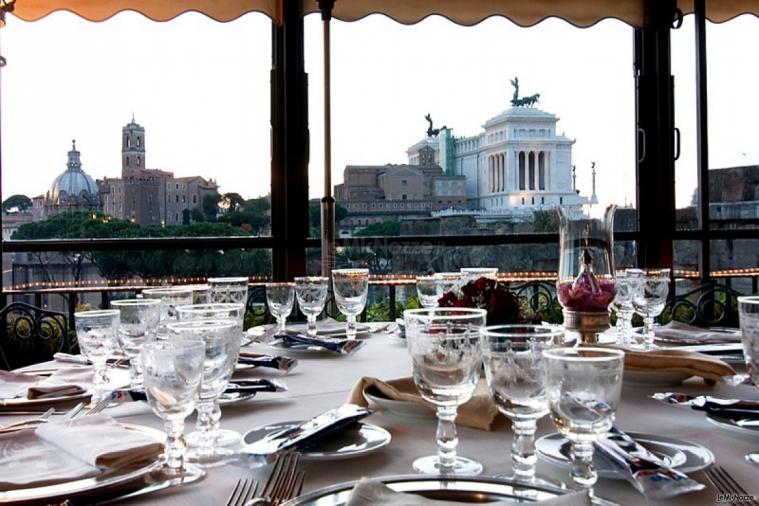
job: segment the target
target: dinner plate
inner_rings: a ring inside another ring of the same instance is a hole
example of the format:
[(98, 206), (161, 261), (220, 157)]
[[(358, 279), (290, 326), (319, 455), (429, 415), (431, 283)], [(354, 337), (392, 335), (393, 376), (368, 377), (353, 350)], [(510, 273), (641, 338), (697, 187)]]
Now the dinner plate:
[(678, 386), (685, 380), (693, 376), (693, 374), (680, 371), (664, 371), (642, 370), (636, 370), (625, 368), (623, 375), (623, 383), (633, 386)]
[[(304, 460), (339, 460), (352, 458), (368, 454), (377, 451), (390, 443), (391, 437), (390, 433), (381, 427), (363, 422), (359, 422), (332, 434), (324, 436), (306, 447), (299, 450)], [(260, 439), (273, 432), (296, 427), (303, 421), (291, 421), (263, 426), (252, 430), (243, 435), (243, 444), (249, 444)]]
[(707, 412), (706, 417), (708, 421), (717, 426), (736, 433), (755, 437), (759, 437), (759, 426), (749, 427), (738, 425), (735, 423), (735, 419)]
[(419, 418), (435, 418), (435, 409), (431, 406), (427, 406), (413, 402), (391, 399), (384, 396), (378, 391), (371, 386), (363, 391), (364, 396), (367, 400), (388, 411), (398, 415)]
[[(456, 477), (412, 475), (376, 478), (394, 491), (421, 495), (430, 499), (477, 503), (488, 503), (498, 501), (543, 501), (571, 492), (547, 487), (521, 484), (511, 480), (482, 477)], [(342, 506), (346, 504), (351, 492), (357, 481), (352, 481), (322, 488), (286, 502), (281, 506)]]
[[(626, 433), (660, 458), (671, 467), (684, 473), (688, 473), (704, 469), (714, 462), (714, 456), (711, 451), (702, 445), (670, 437), (632, 432)], [(540, 438), (535, 444), (538, 457), (547, 462), (563, 468), (571, 468), (571, 463), (569, 455), (570, 445), (569, 441), (558, 433), (553, 433)], [(613, 464), (598, 453), (594, 451), (594, 462), (599, 477), (611, 479), (624, 479)]]
[[(134, 467), (107, 471), (97, 476), (66, 481), (60, 483), (37, 486), (0, 492), (0, 504), (44, 504), (57, 503), (69, 499), (75, 504), (90, 504), (140, 488), (144, 485), (146, 477), (159, 469), (162, 465), (161, 456), (153, 460)], [(138, 431), (155, 439), (162, 442), (166, 440), (166, 434), (159, 430), (148, 427), (130, 424), (122, 424), (126, 429)]]

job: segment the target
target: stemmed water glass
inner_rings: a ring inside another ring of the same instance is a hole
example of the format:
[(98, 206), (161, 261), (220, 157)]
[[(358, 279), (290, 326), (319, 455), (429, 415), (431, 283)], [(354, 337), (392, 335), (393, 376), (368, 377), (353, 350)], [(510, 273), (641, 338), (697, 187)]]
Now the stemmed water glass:
[(125, 355), (129, 358), (130, 370), (130, 386), (134, 389), (142, 389), (142, 378), (141, 349), (144, 343), (155, 339), (160, 319), (161, 309), (161, 301), (157, 299), (126, 299), (111, 301), (111, 305), (120, 312), (120, 322), (118, 330), (118, 342)]
[(434, 276), (420, 276), (416, 278), (416, 289), (419, 301), (422, 307), (427, 308), (433, 308), (438, 306), (438, 302), (441, 296), (443, 295), (442, 284), (439, 279)]
[(484, 267), (485, 268), (470, 267), (466, 267), (460, 269), (462, 280), (464, 284), (468, 282), (476, 280), (483, 277), (494, 280), (498, 280), (497, 279), (498, 268)]
[(433, 275), (437, 280), (440, 284), (442, 293), (448, 292), (454, 289), (459, 283), (462, 279), (462, 272), (440, 272)]
[(244, 305), (247, 303), (248, 287), (249, 282), (247, 277), (212, 277), (207, 280), (209, 287), (209, 302), (216, 303), (235, 303)]
[(226, 320), (198, 320), (182, 321), (169, 324), (170, 340), (174, 343), (181, 343), (187, 341), (202, 341), (205, 349), (200, 393), (196, 405), (197, 410), (196, 435), (194, 439), (197, 444), (187, 454), (188, 461), (197, 463), (207, 467), (222, 465), (235, 453), (231, 450), (217, 445), (218, 435), (216, 431), (221, 414), (218, 404), (218, 399), (225, 390), (236, 365), (239, 349), (238, 324), (236, 320)]
[(295, 277), (295, 294), (301, 311), (307, 318), (307, 335), (314, 338), (317, 334), (316, 318), (323, 310), (327, 297), (329, 285), (329, 279), (326, 277), (315, 276), (313, 277)]
[(624, 354), (621, 350), (598, 348), (552, 348), (543, 352), (545, 367), (545, 383), (550, 413), (557, 430), (570, 441), (572, 466), (570, 474), (573, 482), (582, 487), (589, 488), (593, 486), (598, 478), (593, 465), (594, 442), (611, 429), (620, 398), (623, 372)]
[(368, 291), (368, 281), (369, 269), (337, 269), (332, 271), (333, 287), (338, 310), (346, 316), (347, 324), (347, 329), (346, 334), (348, 339), (356, 339), (356, 317), (364, 310), (366, 303)]
[[(742, 338), (742, 344), (747, 371), (753, 385), (759, 386), (759, 296), (743, 296), (738, 298), (739, 321)], [(759, 452), (754, 451), (745, 455), (746, 460), (754, 464), (759, 464)]]
[(458, 440), (455, 423), (458, 406), (470, 400), (479, 379), (481, 364), (480, 329), (485, 325), (487, 312), (483, 309), (463, 308), (411, 309), (404, 311), (404, 316), (408, 349), (412, 357), (414, 382), (421, 394), (422, 398), (436, 406), (438, 422), (436, 437), (438, 448), (437, 455), (418, 458), (412, 465), (417, 472), (427, 474), (453, 474), (468, 475), (479, 474), (483, 467), (478, 461), (456, 455)]
[(670, 269), (628, 269), (628, 273), (632, 278), (633, 291), (632, 296), (633, 308), (644, 318), (644, 325), (642, 337), (642, 342), (636, 343), (638, 347), (646, 350), (654, 348), (654, 318), (662, 313), (666, 303), (669, 290)]
[(193, 410), (198, 396), (201, 382), (205, 352), (205, 344), (200, 341), (173, 342), (164, 340), (145, 343), (141, 351), (144, 370), (144, 385), (149, 405), (164, 422), (167, 439), (164, 455), (164, 473), (174, 478), (174, 482), (187, 482), (202, 477), (205, 473), (198, 467), (185, 465), (186, 444), (182, 436), (184, 429), (184, 420)]
[(173, 322), (177, 321), (176, 306), (187, 305), (192, 304), (193, 298), (193, 289), (183, 286), (165, 287), (146, 289), (142, 291), (143, 297), (151, 299), (159, 299), (161, 302), (161, 311), (157, 337), (164, 339), (168, 337), (167, 324)]
[(521, 482), (532, 482), (535, 478), (535, 467), (537, 459), (535, 454), (534, 439), (537, 420), (549, 413), (545, 394), (543, 350), (561, 346), (564, 332), (561, 328), (537, 325), (514, 324), (486, 327), (481, 331), (482, 353), (487, 382), (498, 409), (511, 420), (514, 436), (512, 440), (511, 458), (514, 477)]
[(94, 310), (75, 313), (75, 325), (78, 343), (82, 354), (94, 364), (94, 376), (93, 380), (94, 386), (93, 401), (97, 402), (106, 396), (109, 380), (107, 372), (107, 360), (117, 348), (117, 340), (120, 318), (120, 310), (113, 309), (109, 310)]
[(617, 320), (615, 325), (617, 336), (617, 343), (623, 346), (629, 345), (631, 337), (631, 321), (634, 313), (634, 309), (632, 301), (635, 288), (632, 276), (628, 271), (618, 271), (616, 274), (616, 290), (614, 299), (612, 305), (616, 313)]
[(286, 318), (291, 314), (294, 305), (295, 295), (295, 284), (290, 282), (282, 282), (280, 283), (270, 283), (266, 284), (266, 295), (267, 303), (270, 313), (277, 319), (277, 333), (282, 333), (285, 329)]

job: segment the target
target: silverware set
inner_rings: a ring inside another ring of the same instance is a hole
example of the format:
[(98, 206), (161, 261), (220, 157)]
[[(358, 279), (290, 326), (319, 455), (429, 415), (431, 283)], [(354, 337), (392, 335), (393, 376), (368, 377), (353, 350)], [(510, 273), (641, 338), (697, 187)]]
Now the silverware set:
[[(55, 408), (51, 408), (39, 416), (34, 418), (18, 421), (5, 426), (0, 427), (0, 434), (4, 433), (13, 432), (28, 428), (32, 428), (48, 421), (51, 416), (55, 413)], [(63, 422), (71, 420), (79, 416), (85, 408), (85, 404), (80, 402), (60, 417), (59, 421)], [(93, 415), (102, 412), (111, 403), (110, 399), (103, 399), (84, 412), (83, 416)]]
[(298, 471), (298, 465), (300, 457), (299, 453), (288, 452), (278, 455), (260, 495), (256, 497), (258, 483), (254, 480), (242, 478), (237, 482), (226, 504), (228, 506), (277, 506), (286, 501), (301, 494), (305, 477), (305, 471)]

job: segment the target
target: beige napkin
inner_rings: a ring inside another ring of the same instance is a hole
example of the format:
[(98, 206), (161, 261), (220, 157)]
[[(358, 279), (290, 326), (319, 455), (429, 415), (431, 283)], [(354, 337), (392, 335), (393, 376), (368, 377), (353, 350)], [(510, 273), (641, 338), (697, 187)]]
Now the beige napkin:
[(741, 341), (741, 334), (739, 330), (731, 331), (719, 331), (699, 327), (673, 320), (666, 325), (654, 328), (654, 332), (657, 337), (680, 341), (684, 344), (703, 343), (737, 343)]
[[(483, 430), (493, 430), (499, 421), (504, 421), (491, 397), (486, 381), (480, 380), (471, 399), (466, 403), (458, 408), (457, 424)], [(346, 402), (368, 407), (368, 403), (363, 394), (366, 388), (373, 386), (389, 399), (411, 402), (427, 406), (431, 405), (423, 400), (411, 377), (384, 381), (371, 377), (362, 377), (353, 388)]]
[(17, 373), (0, 370), (0, 399), (6, 399), (21, 396), (26, 393), (30, 385), (40, 382), (40, 376), (26, 373)]
[[(354, 488), (345, 506), (450, 506), (470, 504), (472, 502), (441, 501), (428, 499), (420, 495), (395, 492), (381, 482), (363, 478)], [(592, 504), (587, 491), (580, 491), (537, 502), (536, 504), (559, 506), (588, 506)], [(522, 502), (510, 501), (487, 502), (488, 505), (498, 506), (522, 504)]]
[(102, 414), (87, 416), (61, 423), (51, 422), (39, 426), (36, 430), (37, 436), (46, 443), (55, 446), (84, 463), (101, 468), (118, 468), (157, 457), (163, 451), (163, 444), (141, 432), (127, 429), (109, 416)]
[(27, 395), (27, 399), (40, 399), (79, 395), (84, 393), (91, 388), (93, 381), (94, 369), (91, 367), (77, 367), (69, 368), (59, 369), (47, 378), (28, 388)]
[(648, 351), (634, 351), (625, 349), (625, 369), (640, 371), (677, 371), (689, 373), (695, 376), (699, 376), (709, 381), (717, 381), (724, 376), (731, 376), (737, 374), (731, 366), (715, 357), (699, 353), (685, 351), (674, 348), (664, 349), (660, 348)]

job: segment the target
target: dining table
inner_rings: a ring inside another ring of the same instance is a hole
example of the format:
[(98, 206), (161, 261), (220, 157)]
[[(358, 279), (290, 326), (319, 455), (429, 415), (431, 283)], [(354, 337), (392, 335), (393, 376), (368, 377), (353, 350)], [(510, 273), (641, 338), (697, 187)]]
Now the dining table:
[[(344, 403), (358, 380), (366, 375), (386, 380), (411, 376), (412, 365), (404, 340), (385, 328), (381, 331), (367, 334), (364, 347), (349, 355), (298, 352), (291, 355), (300, 362), (288, 375), (271, 369), (255, 369), (242, 373), (249, 377), (277, 378), (286, 383), (287, 392), (260, 393), (252, 399), (224, 406), (221, 427), (244, 433), (258, 427), (281, 422), (305, 420)], [(759, 399), (759, 389), (750, 385), (732, 386), (721, 382), (709, 387), (699, 378), (694, 377), (675, 387), (656, 384), (624, 384), (615, 424), (624, 431), (671, 437), (704, 445), (714, 454), (715, 462), (726, 470), (750, 493), (759, 494), (759, 469), (743, 459), (749, 450), (759, 450), (759, 437), (731, 432), (711, 423), (702, 412), (665, 405), (649, 397), (655, 392), (676, 391), (697, 395), (706, 394), (728, 398)], [(434, 417), (411, 417), (377, 408), (365, 421), (386, 429), (393, 436), (390, 444), (372, 453), (343, 460), (301, 460), (300, 467), (305, 473), (304, 493), (330, 485), (363, 478), (413, 474), (412, 463), (416, 458), (436, 452), (436, 421)], [(239, 478), (253, 478), (263, 485), (271, 466), (244, 459), (207, 470), (207, 477), (198, 482), (124, 500), (118, 504), (164, 505), (224, 505)], [(485, 475), (508, 473), (511, 467), (511, 431), (505, 422), (488, 431), (458, 426), (458, 453), (482, 462)], [(656, 502), (649, 502), (626, 481), (601, 478), (595, 486), (596, 495), (624, 505), (649, 504), (686, 505), (716, 504), (718, 492), (706, 479), (702, 470), (689, 475), (706, 486), (703, 490)], [(146, 402), (127, 402), (107, 409), (106, 413), (122, 422), (159, 428), (163, 425)], [(568, 470), (538, 459), (537, 474), (552, 481), (570, 483)], [(538, 422), (537, 438), (556, 431), (547, 416)], [(253, 342), (245, 347), (245, 351), (274, 353), (268, 345)], [(193, 415), (187, 419), (186, 432), (191, 431), (195, 421)], [(22, 416), (2, 416), (3, 422), (13, 422)], [(291, 354), (287, 350), (277, 350), (278, 354)], [(49, 369), (50, 362), (38, 366)]]

